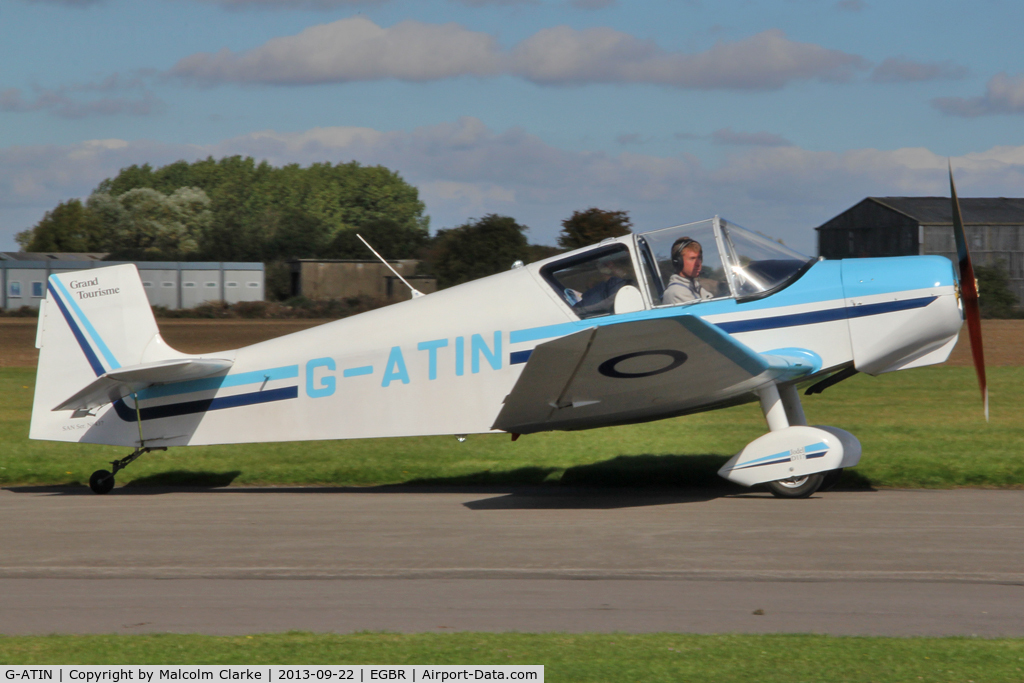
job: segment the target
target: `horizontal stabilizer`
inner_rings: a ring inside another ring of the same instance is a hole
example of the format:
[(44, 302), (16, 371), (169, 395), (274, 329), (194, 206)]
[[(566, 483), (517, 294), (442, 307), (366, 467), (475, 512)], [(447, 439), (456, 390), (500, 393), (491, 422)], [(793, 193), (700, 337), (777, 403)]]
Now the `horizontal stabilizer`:
[(149, 386), (203, 378), (226, 372), (233, 365), (233, 361), (224, 359), (188, 358), (152, 362), (128, 367), (119, 368), (103, 374), (94, 381), (54, 408), (53, 411), (72, 410), (88, 410), (111, 403)]

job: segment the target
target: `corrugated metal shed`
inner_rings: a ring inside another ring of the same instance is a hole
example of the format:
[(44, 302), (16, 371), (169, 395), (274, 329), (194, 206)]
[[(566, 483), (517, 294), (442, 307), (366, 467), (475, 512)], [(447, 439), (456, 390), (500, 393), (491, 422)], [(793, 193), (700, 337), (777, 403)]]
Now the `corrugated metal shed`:
[[(956, 250), (953, 233), (951, 204), (949, 197), (868, 197), (816, 228), (820, 255), (832, 259), (928, 254), (942, 255), (956, 262)], [(960, 203), (965, 225), (965, 235), (975, 265), (999, 267), (1008, 275), (1010, 289), (1024, 303), (1024, 198), (961, 198)]]
[[(1024, 198), (960, 198), (959, 202), (965, 224), (974, 224), (997, 225), (1001, 224), (1020, 225), (1024, 224)], [(922, 225), (952, 225), (951, 203), (949, 197), (868, 197), (867, 199), (899, 212), (913, 219)]]
[[(244, 301), (259, 301), (264, 299), (265, 275), (263, 263), (245, 262), (180, 262), (134, 262), (140, 273), (144, 288), (151, 304), (174, 309), (194, 307), (204, 302), (222, 300), (232, 303)], [(0, 255), (14, 254), (20, 258), (0, 258), (0, 309), (38, 308), (42, 299), (46, 296), (46, 283), (51, 274), (96, 268), (127, 263), (123, 261), (103, 261), (92, 258), (95, 254), (82, 253), (60, 254), (71, 259), (54, 259), (51, 253), (5, 252)], [(31, 260), (23, 257), (37, 257)]]

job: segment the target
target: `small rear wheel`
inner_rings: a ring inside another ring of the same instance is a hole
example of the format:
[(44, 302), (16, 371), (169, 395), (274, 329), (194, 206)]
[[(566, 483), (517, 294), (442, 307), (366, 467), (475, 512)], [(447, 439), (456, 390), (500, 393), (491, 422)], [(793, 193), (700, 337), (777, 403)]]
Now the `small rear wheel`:
[(91, 475), (89, 482), (90, 489), (97, 494), (104, 494), (108, 493), (113, 489), (115, 482), (114, 476), (111, 472), (104, 470), (98, 470)]
[(809, 497), (817, 491), (821, 486), (824, 479), (824, 475), (819, 473), (809, 475), (796, 477), (776, 481), (768, 482), (767, 485), (771, 493), (776, 497), (793, 499)]

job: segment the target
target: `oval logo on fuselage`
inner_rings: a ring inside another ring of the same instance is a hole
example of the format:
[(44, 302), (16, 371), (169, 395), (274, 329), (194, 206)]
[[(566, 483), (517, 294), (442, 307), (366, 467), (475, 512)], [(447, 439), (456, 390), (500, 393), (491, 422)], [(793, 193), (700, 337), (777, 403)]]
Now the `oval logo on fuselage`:
[[(600, 365), (598, 369), (601, 374), (611, 378), (621, 379), (642, 378), (656, 375), (671, 371), (686, 362), (688, 357), (684, 352), (676, 350), (666, 349), (634, 352), (617, 356), (607, 360)], [(619, 368), (619, 365), (630, 360), (653, 356), (663, 356), (668, 362), (660, 367), (656, 366), (662, 362), (653, 363), (639, 363), (627, 364), (627, 368)]]

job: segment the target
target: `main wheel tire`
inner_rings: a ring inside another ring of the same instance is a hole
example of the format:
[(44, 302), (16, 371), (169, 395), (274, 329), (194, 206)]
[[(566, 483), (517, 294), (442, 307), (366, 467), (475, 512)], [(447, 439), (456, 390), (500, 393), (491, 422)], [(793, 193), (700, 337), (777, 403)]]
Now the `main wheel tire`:
[(836, 486), (841, 478), (843, 472), (843, 468), (840, 468), (823, 473), (823, 481), (819, 490), (821, 492), (829, 491)]
[(769, 482), (766, 484), (771, 492), (775, 497), (792, 499), (809, 497), (817, 491), (821, 486), (824, 479), (824, 475), (819, 473)]
[(104, 470), (99, 470), (90, 475), (89, 485), (91, 490), (97, 494), (105, 494), (110, 492), (113, 488), (115, 484), (115, 480), (114, 476), (111, 472)]

